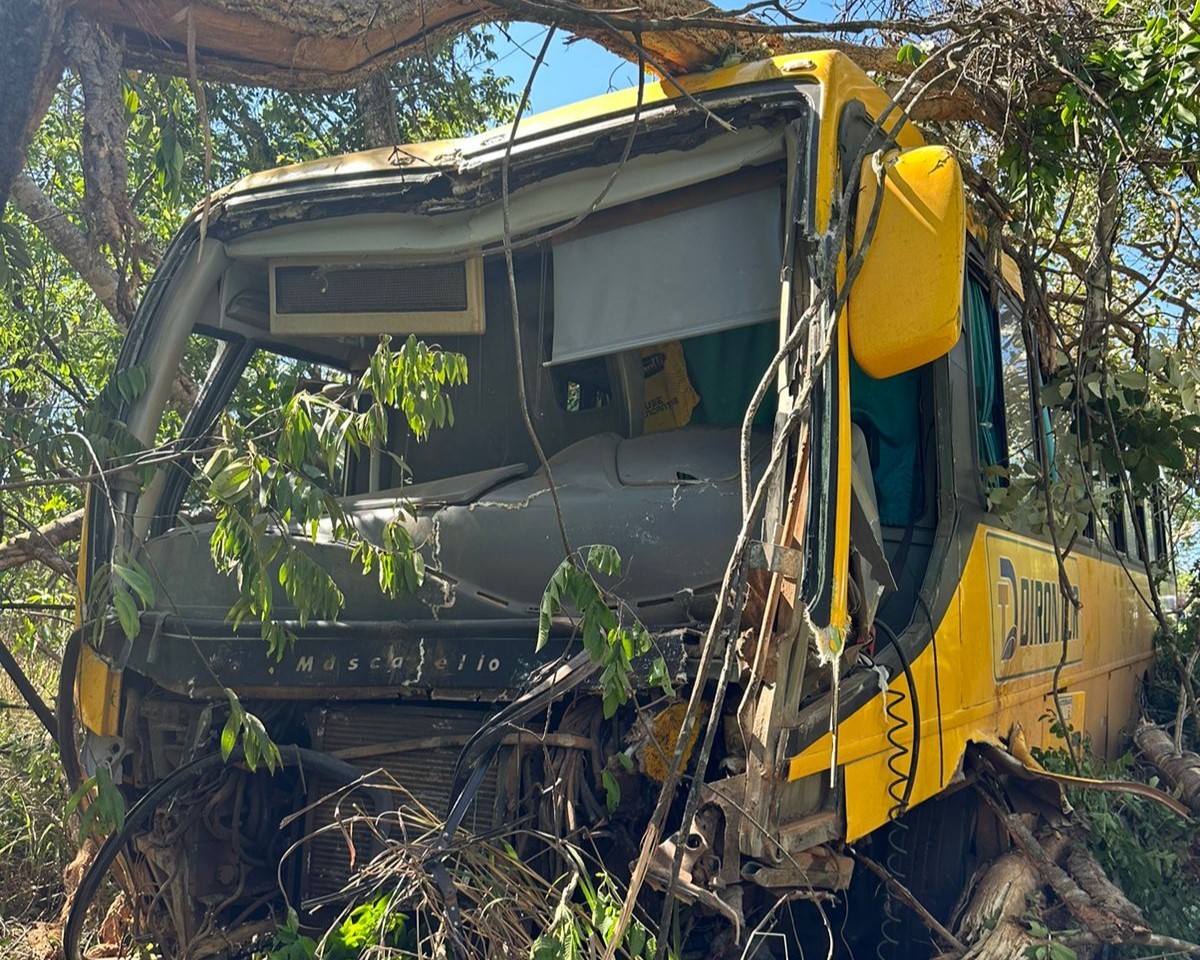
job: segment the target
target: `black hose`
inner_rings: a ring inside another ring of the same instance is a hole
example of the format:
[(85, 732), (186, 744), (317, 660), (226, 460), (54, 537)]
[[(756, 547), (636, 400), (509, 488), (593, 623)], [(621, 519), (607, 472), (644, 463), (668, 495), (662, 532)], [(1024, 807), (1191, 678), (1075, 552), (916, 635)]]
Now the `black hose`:
[[(238, 746), (226, 760), (217, 752), (197, 759), (180, 767), (153, 785), (130, 809), (121, 828), (106, 839), (79, 884), (64, 927), (63, 942), (66, 960), (84, 960), (79, 944), (88, 909), (113, 862), (134, 831), (143, 829), (160, 804), (194, 781), (225, 765), (240, 762), (244, 756), (243, 748)], [(282, 767), (299, 766), (344, 783), (351, 783), (362, 778), (366, 773), (356, 766), (324, 753), (295, 746), (280, 747)]]
[(69, 792), (74, 795), (84, 780), (75, 740), (75, 688), (82, 643), (84, 626), (72, 632), (65, 645), (58, 682), (55, 707), (56, 721), (55, 737)]
[(907, 808), (912, 792), (918, 767), (921, 741), (921, 725), (919, 699), (909, 661), (894, 631), (884, 621), (876, 620), (875, 627), (882, 630), (890, 639), (900, 661), (908, 686), (911, 704), (913, 731), (913, 740), (908, 774), (900, 809), (895, 816), (903, 814)]

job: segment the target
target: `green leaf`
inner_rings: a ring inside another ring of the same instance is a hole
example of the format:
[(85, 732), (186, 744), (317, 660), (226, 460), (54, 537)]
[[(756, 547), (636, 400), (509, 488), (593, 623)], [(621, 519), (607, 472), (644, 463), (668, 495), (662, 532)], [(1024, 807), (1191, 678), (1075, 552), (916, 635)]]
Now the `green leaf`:
[(658, 686), (666, 696), (674, 696), (674, 690), (669, 669), (664, 659), (660, 656), (655, 658), (651, 665), (648, 681), (651, 685)]
[(112, 568), (117, 577), (129, 586), (140, 600), (143, 608), (148, 608), (153, 604), (155, 595), (151, 580), (147, 572), (131, 557), (127, 554), (123, 554), (123, 559), (119, 562), (113, 561)]
[(224, 726), (220, 740), (220, 747), (223, 760), (228, 760), (236, 746), (237, 738), (242, 726), (240, 717), (231, 713)]
[(622, 567), (622, 562), (619, 554), (615, 548), (609, 545), (597, 544), (589, 547), (587, 554), (587, 564), (588, 568), (604, 575), (614, 577), (620, 574)]
[(210, 491), (215, 498), (226, 503), (235, 503), (245, 498), (249, 494), (253, 466), (248, 458), (240, 457), (229, 462), (212, 481)]
[(609, 770), (605, 769), (601, 771), (601, 784), (605, 792), (606, 808), (610, 814), (614, 813), (619, 807), (621, 800), (621, 789), (619, 784), (614, 775)]
[(137, 606), (132, 596), (125, 589), (117, 589), (113, 591), (112, 601), (124, 634), (127, 639), (131, 641), (135, 639), (140, 631), (140, 621)]

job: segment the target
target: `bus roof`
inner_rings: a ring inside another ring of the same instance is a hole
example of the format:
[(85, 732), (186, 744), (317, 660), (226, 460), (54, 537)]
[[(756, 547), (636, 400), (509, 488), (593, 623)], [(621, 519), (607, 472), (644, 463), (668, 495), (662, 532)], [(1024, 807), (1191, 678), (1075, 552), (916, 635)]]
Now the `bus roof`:
[[(403, 169), (426, 171), (453, 168), (473, 155), (501, 148), (511, 135), (511, 124), (463, 138), (378, 148), (279, 167), (249, 175), (216, 192), (214, 200), (295, 184), (391, 172)], [(827, 86), (835, 77), (850, 75), (856, 87), (869, 87), (886, 101), (886, 97), (846, 55), (838, 51), (815, 51), (780, 56), (646, 84), (641, 97), (645, 108), (691, 96), (783, 79), (807, 79)], [(521, 118), (518, 128), (520, 141), (563, 135), (603, 118), (630, 114), (637, 107), (638, 91), (635, 86)]]

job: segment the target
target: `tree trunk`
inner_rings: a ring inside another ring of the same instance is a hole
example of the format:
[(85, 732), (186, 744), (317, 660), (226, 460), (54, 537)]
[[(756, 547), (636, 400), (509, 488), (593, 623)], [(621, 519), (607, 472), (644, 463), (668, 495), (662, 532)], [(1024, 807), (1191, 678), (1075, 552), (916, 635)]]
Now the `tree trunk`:
[(1121, 889), (1113, 883), (1091, 853), (1081, 846), (1071, 845), (1065, 864), (1069, 874), (1100, 909), (1117, 918), (1125, 928), (1135, 934), (1149, 933), (1150, 929), (1140, 908), (1130, 901)]
[(0, 4), (0, 83), (4, 92), (0, 99), (0, 211), (2, 213), (14, 178), (24, 165), (25, 150), (48, 106), (61, 72), (61, 63), (55, 45), (63, 18), (63, 0), (11, 0)]
[(82, 164), (84, 179), (84, 211), (90, 237), (96, 246), (107, 244), (116, 249), (130, 236), (141, 231), (133, 214), (128, 194), (127, 128), (122, 87), (123, 61), (121, 44), (105, 26), (73, 13), (68, 19), (65, 31), (67, 55), (71, 68), (79, 74), (84, 98), (84, 111), (82, 135)]
[(386, 71), (381, 69), (369, 77), (356, 89), (356, 99), (362, 121), (364, 149), (397, 145), (400, 139), (396, 98)]
[(1176, 754), (1170, 737), (1158, 726), (1143, 721), (1133, 733), (1134, 744), (1146, 759), (1180, 789), (1183, 801), (1195, 816), (1200, 816), (1200, 755), (1187, 751)]
[(1119, 943), (1144, 930), (1144, 924), (1137, 928), (1122, 916), (1107, 910), (1103, 904), (1096, 903), (1056, 861), (1065, 841), (1061, 834), (1053, 833), (1047, 841), (1039, 840), (1018, 814), (1006, 812), (990, 794), (981, 789), (980, 794), (1000, 819), (1015, 845), (1025, 856), (1075, 920), (1087, 931), (1104, 943)]

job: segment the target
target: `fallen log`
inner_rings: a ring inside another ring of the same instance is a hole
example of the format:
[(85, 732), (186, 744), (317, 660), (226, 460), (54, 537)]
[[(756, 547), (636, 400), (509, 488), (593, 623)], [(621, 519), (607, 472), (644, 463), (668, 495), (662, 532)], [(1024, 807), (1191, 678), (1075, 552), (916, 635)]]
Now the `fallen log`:
[(1133, 740), (1141, 755), (1165, 776), (1169, 782), (1180, 790), (1183, 801), (1194, 815), (1200, 816), (1200, 755), (1189, 751), (1176, 754), (1171, 738), (1157, 725), (1143, 721), (1134, 731)]
[[(957, 931), (958, 938), (969, 946), (962, 960), (1011, 960), (1025, 955), (1025, 949), (1034, 943), (1021, 919), (1028, 910), (1030, 898), (1034, 897), (1042, 885), (1042, 881), (1032, 862), (1019, 850), (1014, 849), (998, 858), (982, 875), (964, 912)], [(1051, 856), (1057, 856), (1065, 842), (1062, 838), (1055, 838), (1043, 848)]]
[(1121, 889), (1111, 881), (1101, 865), (1087, 849), (1077, 844), (1071, 844), (1065, 863), (1068, 873), (1099, 908), (1115, 917), (1134, 935), (1147, 934), (1152, 931), (1140, 908), (1129, 900)]
[(1007, 830), (1015, 846), (1033, 865), (1039, 875), (1080, 925), (1102, 943), (1122, 943), (1145, 931), (1144, 921), (1140, 928), (1094, 901), (1066, 871), (1056, 863), (1056, 858), (1017, 814), (1007, 812), (987, 790), (979, 789), (979, 793)]
[(734, 16), (710, 3), (693, 0), (654, 0), (617, 9), (596, 0), (477, 0), (402, 0), (382, 5), (374, 0), (151, 0), (135, 5), (118, 0), (78, 0), (77, 8), (91, 18), (116, 30), (125, 44), (127, 66), (186, 75), (193, 62), (200, 78), (298, 91), (344, 89), (359, 85), (371, 72), (484, 22), (518, 20), (559, 25), (628, 59), (637, 59), (632, 39), (637, 32), (651, 62), (676, 75), (719, 63), (732, 49), (759, 56), (812, 49), (842, 49), (867, 69), (898, 70), (895, 49), (800, 35), (829, 32), (837, 26), (798, 21), (782, 27), (748, 15)]

